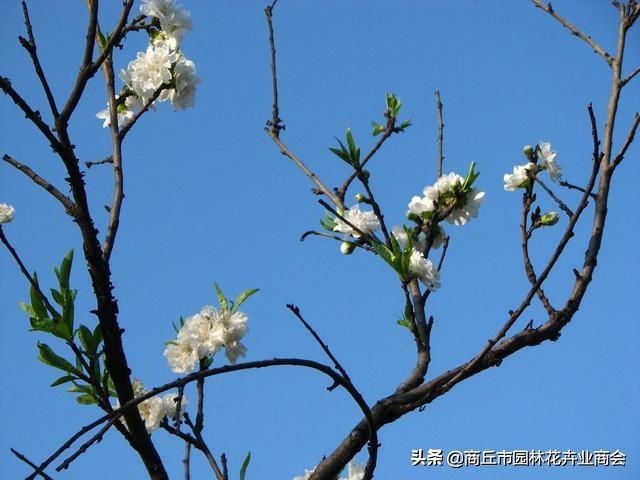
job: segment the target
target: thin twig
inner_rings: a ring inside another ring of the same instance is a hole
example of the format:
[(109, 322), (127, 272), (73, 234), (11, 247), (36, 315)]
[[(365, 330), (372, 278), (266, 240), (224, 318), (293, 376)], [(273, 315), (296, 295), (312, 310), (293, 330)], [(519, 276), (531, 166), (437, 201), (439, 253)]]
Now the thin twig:
[(628, 149), (632, 143), (639, 125), (640, 125), (640, 114), (636, 112), (634, 117), (634, 121), (621, 150), (616, 156), (612, 164), (613, 168), (617, 167), (623, 159)]
[(640, 67), (637, 67), (635, 70), (624, 79), (622, 81), (622, 85), (623, 87), (628, 83), (637, 75), (640, 73)]
[(67, 469), (73, 461), (86, 452), (93, 444), (101, 442), (104, 435), (112, 426), (116, 421), (119, 421), (119, 415), (112, 418), (92, 437), (87, 441), (80, 446), (75, 452), (62, 462), (56, 469), (57, 472)]
[(573, 211), (545, 184), (542, 180), (535, 176), (535, 182), (539, 184), (543, 189), (558, 205), (561, 210), (566, 213), (570, 219), (573, 215)]
[[(10, 451), (19, 459), (31, 467), (37, 470), (37, 466), (26, 457), (25, 456), (14, 449), (10, 447)], [(50, 476), (43, 472), (39, 472), (38, 475), (39, 475), (46, 480), (54, 480)]]
[(586, 35), (575, 27), (569, 22), (558, 14), (557, 14), (549, 2), (546, 6), (539, 0), (532, 0), (532, 1), (536, 7), (541, 9), (549, 14), (565, 27), (571, 31), (572, 35), (579, 37), (584, 41), (597, 53), (602, 56), (610, 67), (612, 67), (614, 62), (613, 57), (603, 50), (591, 37)]
[(35, 38), (33, 34), (32, 27), (26, 2), (22, 0), (22, 7), (28, 39), (28, 40), (20, 36), (19, 40), (21, 44), (30, 55), (34, 68), (43, 88), (53, 116), (55, 121), (59, 114), (56, 103), (42, 67), (37, 52), (37, 47)]
[(330, 350), (328, 346), (306, 320), (302, 316), (298, 307), (292, 304), (286, 304), (287, 308), (294, 314), (321, 347), (325, 353), (333, 363), (336, 369), (339, 371), (346, 382), (345, 388), (347, 388), (354, 399), (365, 413), (365, 417), (369, 420), (369, 458), (362, 480), (368, 480), (372, 479), (377, 461), (378, 439), (374, 421), (369, 408), (363, 397), (355, 387), (348, 374)]
[(273, 96), (273, 102), (272, 119), (268, 121), (266, 131), (279, 148), (282, 154), (289, 158), (317, 187), (333, 204), (340, 208), (344, 208), (344, 204), (306, 165), (303, 161), (299, 158), (284, 144), (280, 138), (280, 131), (285, 129), (279, 116), (278, 94), (275, 39), (274, 41), (272, 18), (273, 10), (277, 2), (277, 0), (264, 9), (269, 31), (269, 41), (271, 57), (271, 72)]
[(440, 91), (436, 89), (435, 93), (438, 116), (438, 168), (437, 172), (438, 174), (438, 178), (443, 176), (443, 163), (444, 159), (443, 150), (443, 132), (444, 128), (443, 115), (443, 105), (441, 99)]
[(36, 184), (44, 189), (60, 202), (64, 206), (65, 210), (70, 216), (74, 216), (75, 206), (71, 199), (58, 190), (58, 188), (39, 175), (28, 166), (19, 162), (8, 154), (4, 154), (2, 158), (3, 160), (17, 169), (32, 180)]
[[(571, 190), (575, 190), (579, 191), (583, 193), (585, 192), (585, 188), (570, 183), (566, 181), (561, 181), (560, 180), (559, 185), (567, 188)], [(597, 198), (597, 194), (591, 193), (590, 196), (593, 200)]]
[(190, 460), (191, 448), (191, 444), (187, 442), (185, 442), (185, 455), (183, 460), (184, 470), (184, 479), (186, 480), (190, 480), (191, 476), (190, 475)]
[(96, 161), (85, 161), (85, 166), (89, 169), (94, 166), (106, 164), (113, 164), (113, 158), (112, 156), (108, 156), (102, 160)]
[(0, 225), (0, 240), (6, 247), (17, 264), (22, 274), (29, 282), (31, 286), (37, 293), (43, 302), (46, 308), (54, 319), (60, 318), (60, 315), (51, 304), (48, 299), (41, 290), (38, 283), (34, 277), (29, 273), (14, 247), (12, 245), (7, 238), (3, 230), (2, 225)]

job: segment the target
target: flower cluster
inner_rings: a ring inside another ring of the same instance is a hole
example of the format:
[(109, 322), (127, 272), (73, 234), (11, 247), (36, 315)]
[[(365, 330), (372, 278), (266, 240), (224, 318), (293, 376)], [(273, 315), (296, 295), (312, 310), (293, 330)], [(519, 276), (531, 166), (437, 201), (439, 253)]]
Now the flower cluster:
[(424, 254), (414, 248), (411, 254), (409, 266), (409, 270), (419, 278), (429, 290), (435, 291), (441, 286), (440, 279), (440, 273), (430, 260), (424, 257)]
[(558, 182), (562, 179), (562, 167), (556, 162), (557, 152), (552, 150), (551, 143), (547, 142), (540, 142), (535, 149), (528, 145), (524, 147), (524, 153), (530, 162), (526, 164), (514, 166), (512, 174), (505, 174), (503, 178), (504, 182), (504, 189), (507, 191), (514, 191), (520, 188), (529, 188), (530, 182), (536, 178), (539, 172), (543, 171), (547, 171), (553, 181)]
[(199, 361), (208, 359), (224, 347), (226, 356), (233, 365), (239, 357), (246, 355), (246, 348), (240, 341), (248, 331), (247, 323), (248, 317), (243, 313), (225, 308), (217, 309), (211, 306), (205, 306), (200, 312), (186, 319), (179, 330), (176, 340), (168, 342), (164, 354), (171, 369), (177, 374), (192, 373)]
[(4, 203), (0, 203), (0, 225), (11, 222), (14, 218), (15, 210), (13, 206)]
[[(365, 470), (365, 464), (357, 464), (352, 461), (347, 466), (347, 476), (342, 476), (337, 480), (360, 480), (363, 478)], [(294, 477), (293, 480), (308, 480), (315, 470), (315, 468), (309, 470), (305, 470), (305, 473), (302, 475)]]
[(484, 197), (485, 193), (471, 187), (470, 182), (456, 173), (452, 172), (439, 178), (435, 184), (424, 188), (422, 197), (414, 196), (409, 203), (409, 213), (428, 220), (434, 214), (446, 215), (445, 220), (449, 223), (457, 225), (464, 225), (472, 218), (477, 217), (478, 211)]
[[(154, 396), (138, 404), (138, 409), (146, 428), (149, 433), (159, 428), (161, 421), (167, 417), (171, 419), (176, 416), (178, 394), (169, 393), (162, 397)], [(138, 379), (134, 379), (132, 385), (135, 397), (140, 397), (148, 392), (143, 385)], [(180, 404), (180, 414), (184, 413), (187, 400), (183, 394)], [(120, 406), (116, 403), (116, 407)], [(123, 416), (121, 418), (124, 423)]]
[[(188, 12), (184, 10), (172, 0), (145, 0), (140, 8), (143, 14), (157, 19), (161, 29), (150, 28), (150, 42), (145, 52), (138, 52), (136, 59), (130, 62), (126, 69), (120, 69), (120, 77), (125, 84), (117, 102), (117, 119), (120, 127), (133, 118), (136, 112), (150, 103), (169, 101), (175, 110), (193, 107), (195, 100), (196, 86), (200, 81), (196, 74), (195, 64), (185, 57), (181, 49), (181, 44), (184, 34), (192, 27)], [(110, 126), (110, 113), (108, 108), (96, 114), (98, 118), (103, 120), (103, 127)]]
[(349, 224), (337, 217), (334, 219), (335, 225), (333, 231), (349, 235), (357, 239), (361, 238), (361, 234), (368, 234), (380, 229), (380, 223), (377, 217), (373, 211), (364, 211), (360, 210), (360, 205), (356, 204), (342, 214), (342, 216)]

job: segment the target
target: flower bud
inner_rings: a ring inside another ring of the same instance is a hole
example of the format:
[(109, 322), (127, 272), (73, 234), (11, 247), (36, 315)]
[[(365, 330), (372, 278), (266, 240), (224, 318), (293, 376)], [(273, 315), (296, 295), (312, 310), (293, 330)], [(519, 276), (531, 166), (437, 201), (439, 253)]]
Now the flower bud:
[(525, 145), (523, 148), (523, 153), (525, 156), (525, 157), (529, 158), (533, 155), (534, 151), (534, 148), (530, 145)]
[(14, 207), (10, 205), (2, 203), (0, 203), (0, 224), (3, 224), (11, 222), (13, 220), (15, 211)]
[(366, 201), (366, 197), (363, 194), (359, 193), (355, 195), (355, 201), (359, 203), (361, 203)]
[(556, 224), (559, 220), (559, 215), (556, 211), (553, 211), (546, 213), (539, 218), (538, 223), (542, 226), (551, 226)]
[(348, 242), (342, 242), (340, 248), (341, 253), (345, 255), (349, 255), (353, 252), (355, 248), (355, 244)]

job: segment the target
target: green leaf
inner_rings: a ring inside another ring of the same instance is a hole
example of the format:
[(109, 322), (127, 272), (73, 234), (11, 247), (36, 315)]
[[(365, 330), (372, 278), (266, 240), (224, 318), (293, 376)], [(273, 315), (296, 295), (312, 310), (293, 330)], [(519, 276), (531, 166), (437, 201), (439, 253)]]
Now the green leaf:
[(214, 285), (217, 295), (219, 305), (220, 309), (224, 310), (228, 308), (228, 302), (221, 289), (216, 282)]
[(79, 404), (86, 405), (93, 405), (98, 403), (96, 399), (93, 396), (89, 395), (81, 395), (76, 398), (76, 400)]
[(91, 331), (85, 325), (81, 325), (77, 330), (78, 335), (82, 345), (87, 353), (87, 354), (91, 356), (95, 355), (97, 346), (94, 343), (93, 335)]
[(232, 313), (236, 311), (248, 298), (260, 290), (257, 288), (255, 289), (251, 289), (247, 290), (239, 295), (236, 299), (231, 310)]
[[(35, 313), (37, 318), (48, 318), (48, 314), (42, 297), (36, 288), (32, 284), (30, 288), (30, 293), (31, 305)], [(34, 271), (33, 277), (34, 281), (38, 286), (37, 274)]]
[(70, 275), (73, 259), (73, 248), (67, 254), (62, 261), (59, 272), (56, 272), (60, 285), (61, 289), (69, 289), (69, 281)]
[(413, 326), (411, 322), (406, 318), (402, 318), (402, 319), (397, 320), (397, 324), (402, 327), (405, 328), (411, 332), (413, 332)]
[(473, 185), (473, 184), (480, 174), (475, 172), (475, 162), (471, 162), (469, 169), (462, 186), (462, 191), (466, 193)]
[(333, 148), (329, 148), (329, 150), (344, 161), (350, 165), (352, 164), (350, 158), (349, 153), (341, 142), (340, 140), (337, 141), (340, 143), (341, 149)]
[(50, 386), (53, 387), (66, 383), (70, 381), (76, 380), (76, 377), (67, 375), (59, 378), (53, 382)]
[(349, 149), (349, 154), (351, 162), (350, 163), (355, 167), (359, 165), (360, 161), (360, 149), (356, 147), (355, 141), (352, 134), (351, 130), (348, 128), (346, 132), (346, 138)]
[(244, 460), (241, 466), (240, 473), (240, 480), (245, 480), (246, 471), (249, 465), (251, 457), (251, 452), (249, 451)]
[(372, 121), (371, 124), (373, 128), (372, 134), (374, 137), (384, 132), (385, 131), (385, 127), (381, 125), (374, 121)]
[(70, 362), (56, 354), (47, 344), (42, 343), (38, 342), (37, 346), (39, 350), (39, 354), (38, 358), (45, 364), (64, 371), (69, 373), (73, 373), (79, 375), (80, 373)]

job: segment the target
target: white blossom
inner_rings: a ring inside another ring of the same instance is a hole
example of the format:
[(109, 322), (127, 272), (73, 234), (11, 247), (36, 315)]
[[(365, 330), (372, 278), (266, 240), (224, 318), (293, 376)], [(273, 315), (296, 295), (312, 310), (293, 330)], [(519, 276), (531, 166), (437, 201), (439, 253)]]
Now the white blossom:
[(313, 472), (314, 474), (315, 468), (314, 466), (314, 468), (310, 470), (306, 469), (303, 475), (300, 475), (293, 478), (293, 480), (308, 480), (310, 477)]
[(552, 180), (556, 182), (560, 181), (562, 177), (562, 169), (560, 165), (556, 162), (557, 152), (553, 151), (551, 147), (551, 143), (547, 142), (540, 142), (538, 146), (539, 148), (539, 156), (541, 163), (542, 168), (547, 170)]
[(414, 249), (411, 255), (410, 260), (409, 270), (419, 278), (425, 285), (425, 286), (431, 290), (436, 290), (441, 286), (440, 279), (440, 274), (437, 269), (429, 259), (425, 258), (423, 254), (419, 251)]
[[(420, 215), (426, 213), (435, 211), (436, 207), (441, 201), (441, 197), (451, 192), (455, 191), (455, 196), (452, 201), (456, 202), (455, 204), (456, 208), (447, 216), (446, 220), (450, 223), (457, 225), (465, 225), (469, 219), (476, 217), (483, 198), (485, 194), (475, 189), (468, 191), (462, 191), (465, 179), (454, 171), (438, 178), (434, 185), (425, 187), (423, 191), (423, 197), (414, 196), (409, 203), (409, 213)], [(446, 196), (447, 203), (451, 200), (452, 196)]]
[(202, 81), (196, 74), (196, 70), (194, 62), (181, 55), (174, 68), (175, 88), (163, 90), (158, 98), (162, 101), (167, 100), (171, 101), (174, 110), (185, 109), (193, 107), (195, 100), (196, 86)]
[(172, 371), (178, 374), (182, 374), (189, 373), (193, 371), (198, 360), (197, 350), (189, 343), (182, 341), (172, 341), (165, 347), (164, 354)]
[[(118, 126), (121, 127), (134, 117), (135, 113), (142, 108), (142, 101), (137, 97), (133, 95), (128, 95), (123, 104), (118, 105), (117, 110), (117, 116)], [(103, 128), (109, 127), (111, 122), (109, 106), (107, 104), (107, 109), (101, 111), (96, 114), (96, 117), (103, 120)], [(120, 97), (116, 96), (116, 100)]]
[(348, 255), (352, 254), (355, 248), (355, 244), (348, 242), (342, 242), (340, 246), (340, 250), (342, 254), (347, 255)]
[(189, 17), (190, 13), (182, 8), (172, 0), (143, 0), (140, 10), (145, 15), (158, 18), (162, 29), (160, 39), (165, 42), (174, 50), (178, 49), (183, 37), (186, 32), (192, 28), (192, 23)]
[(357, 204), (344, 212), (343, 217), (360, 231), (355, 231), (352, 227), (344, 222), (339, 218), (335, 218), (334, 221), (336, 225), (333, 230), (342, 233), (353, 236), (355, 238), (360, 238), (361, 233), (366, 234), (370, 233), (380, 228), (380, 222), (373, 211), (361, 211), (360, 206)]
[(171, 50), (166, 43), (158, 43), (148, 45), (146, 52), (138, 52), (137, 58), (129, 63), (126, 70), (121, 70), (120, 75), (127, 86), (146, 102), (163, 85), (170, 82), (172, 78), (171, 68), (173, 64), (177, 62), (179, 58), (179, 54)]
[(513, 170), (513, 174), (505, 174), (503, 178), (504, 182), (504, 189), (507, 191), (514, 191), (519, 188), (523, 188), (529, 180), (529, 170), (535, 172), (537, 167), (534, 163), (531, 162), (525, 165), (520, 165), (514, 166)]
[(227, 309), (219, 310), (211, 306), (204, 306), (200, 312), (188, 318), (183, 324), (178, 332), (177, 339), (168, 343), (165, 349), (164, 354), (171, 369), (176, 373), (188, 373), (194, 370), (199, 361), (208, 358), (216, 353), (224, 347), (226, 356), (233, 365), (238, 359), (246, 354), (246, 348), (240, 341), (248, 331), (247, 323), (248, 317), (242, 312), (231, 312)]
[(15, 210), (13, 206), (4, 203), (0, 203), (0, 224), (5, 224), (10, 222), (14, 219)]
[[(171, 417), (175, 416), (177, 406), (175, 402), (178, 394), (168, 394), (162, 397), (155, 396), (145, 400), (138, 404), (138, 409), (146, 428), (149, 433), (159, 428), (161, 422), (167, 416)], [(137, 378), (132, 383), (134, 397), (140, 397), (148, 392)], [(186, 397), (183, 395), (181, 402), (181, 413), (184, 413), (184, 408), (187, 402)], [(120, 404), (116, 402), (116, 408)], [(123, 422), (125, 420), (121, 417)]]
[(463, 225), (467, 223), (470, 218), (476, 218), (480, 207), (486, 193), (476, 190), (478, 189), (474, 189), (466, 195), (466, 200), (463, 206), (452, 211), (446, 219), (447, 222), (456, 225)]
[(365, 468), (365, 464), (357, 464), (352, 460), (347, 467), (347, 477), (340, 477), (340, 480), (361, 480), (364, 476)]
[[(405, 230), (404, 226), (394, 226), (392, 229), (392, 234), (396, 239), (403, 250), (408, 244), (409, 240), (409, 236)], [(416, 243), (414, 243), (414, 248), (421, 251), (425, 249), (426, 243), (426, 234), (422, 231), (418, 234), (418, 238)], [(433, 247), (437, 248), (435, 244), (435, 238)], [(437, 233), (436, 238), (441, 237)]]

